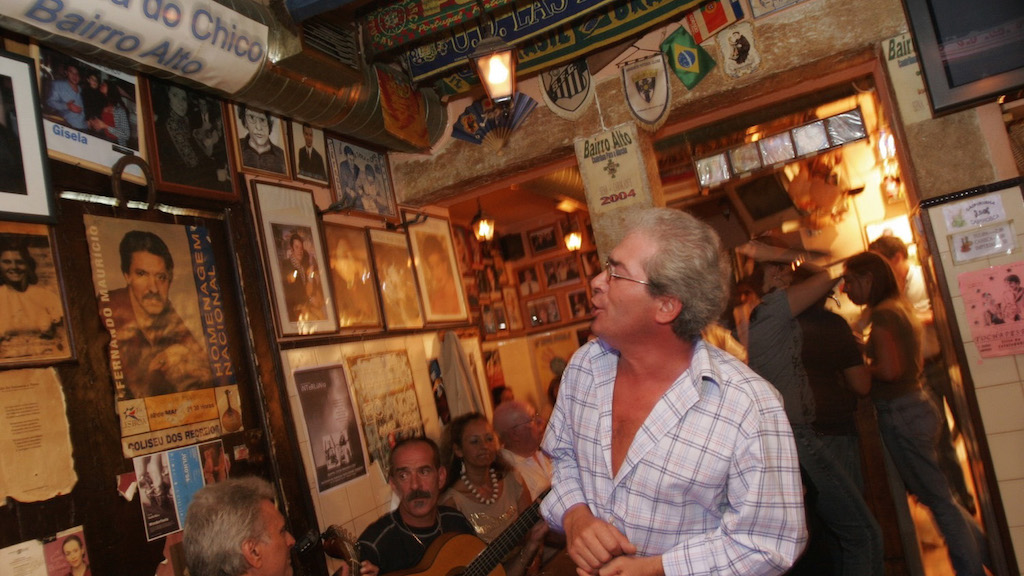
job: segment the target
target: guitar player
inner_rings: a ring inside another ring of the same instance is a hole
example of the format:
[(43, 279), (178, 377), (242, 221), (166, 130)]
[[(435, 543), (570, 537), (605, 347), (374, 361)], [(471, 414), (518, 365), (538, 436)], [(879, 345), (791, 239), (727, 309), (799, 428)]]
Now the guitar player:
[(704, 342), (700, 331), (722, 313), (729, 291), (729, 261), (714, 230), (684, 212), (662, 208), (629, 211), (619, 232), (620, 243), (609, 252), (604, 271), (592, 279), (593, 333), (599, 337), (577, 350), (565, 372), (542, 446), (554, 461), (552, 488), (540, 510), (554, 530), (565, 531), (568, 551), (580, 576), (680, 576), (686, 574), (780, 574), (792, 564), (807, 542), (801, 481), (792, 431), (777, 393), (766, 381), (730, 355)]
[[(475, 553), (465, 558), (457, 552), (466, 548), (464, 540), (452, 541), (447, 538), (452, 535), (467, 535), (459, 538), (471, 538), (480, 549), (485, 546), (476, 537), (474, 528), (458, 510), (438, 504), (438, 498), (447, 476), (447, 470), (440, 465), (440, 456), (437, 444), (428, 438), (419, 437), (400, 440), (391, 451), (389, 484), (399, 498), (398, 507), (368, 526), (359, 537), (358, 544), (361, 557), (360, 576), (382, 576), (393, 572), (404, 571), (409, 574), (446, 574), (453, 567), (467, 563), (474, 559)], [(506, 576), (522, 576), (524, 567), (518, 554), (505, 564)], [(337, 576), (354, 576), (346, 564), (339, 572)], [(451, 566), (442, 566), (445, 562), (455, 563)], [(420, 565), (425, 558), (429, 566)], [(436, 541), (439, 546), (430, 547)]]

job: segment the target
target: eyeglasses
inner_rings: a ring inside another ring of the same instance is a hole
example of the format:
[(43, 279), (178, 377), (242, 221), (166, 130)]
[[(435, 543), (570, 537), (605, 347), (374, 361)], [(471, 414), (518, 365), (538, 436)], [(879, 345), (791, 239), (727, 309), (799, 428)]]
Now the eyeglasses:
[(651, 281), (640, 280), (621, 275), (615, 273), (615, 266), (610, 259), (606, 259), (604, 266), (605, 270), (610, 278), (613, 278), (625, 280), (648, 286), (652, 285)]
[(512, 429), (518, 428), (525, 425), (530, 424), (543, 424), (544, 422), (543, 418), (538, 414), (535, 413), (532, 417), (513, 426)]

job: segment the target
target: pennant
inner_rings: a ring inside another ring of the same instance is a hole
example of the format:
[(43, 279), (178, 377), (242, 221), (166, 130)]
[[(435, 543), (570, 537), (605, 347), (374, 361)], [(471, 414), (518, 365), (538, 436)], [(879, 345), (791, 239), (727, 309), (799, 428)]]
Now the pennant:
[(724, 27), (743, 18), (743, 9), (738, 0), (712, 0), (701, 5), (699, 9), (688, 12), (685, 17), (686, 26), (698, 44), (703, 42), (711, 37)]
[(542, 88), (541, 93), (544, 101), (550, 110), (563, 119), (576, 120), (585, 112), (590, 103), (594, 98), (591, 76), (585, 59), (579, 59), (562, 66), (557, 66), (543, 71), (537, 76)]
[(693, 37), (681, 26), (672, 34), (665, 39), (660, 46), (661, 51), (666, 54), (674, 72), (688, 89), (693, 89), (710, 71), (715, 66), (715, 62), (711, 56), (695, 42)]
[(624, 94), (632, 114), (641, 122), (641, 126), (649, 130), (655, 130), (662, 125), (668, 116), (670, 93), (666, 63), (663, 53), (658, 53), (651, 56), (623, 64), (621, 70)]

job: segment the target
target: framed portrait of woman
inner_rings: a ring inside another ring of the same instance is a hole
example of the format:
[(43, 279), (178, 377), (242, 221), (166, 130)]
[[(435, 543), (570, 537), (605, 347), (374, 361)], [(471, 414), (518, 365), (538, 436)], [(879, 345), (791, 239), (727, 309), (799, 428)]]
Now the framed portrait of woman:
[(421, 328), (424, 324), (422, 309), (414, 275), (406, 234), (370, 228), (369, 232), (376, 275), (380, 288), (384, 320), (388, 330)]
[(325, 259), (312, 191), (261, 181), (252, 181), (252, 198), (266, 269), (269, 275), (268, 283), (281, 337), (337, 332), (338, 326), (335, 307), (325, 268)]
[[(424, 305), (425, 319), (428, 323), (465, 321), (469, 316), (453, 245), (450, 226), (447, 220), (429, 215), (422, 222), (408, 228), (417, 279)], [(404, 217), (409, 220), (411, 215), (407, 212)]]
[(325, 222), (323, 226), (325, 240), (331, 272), (335, 307), (341, 329), (371, 328), (381, 328), (381, 320), (377, 283), (370, 257), (369, 243), (366, 229)]
[(68, 329), (66, 300), (63, 292), (59, 266), (52, 231), (48, 226), (42, 224), (15, 222), (0, 222), (0, 319), (0, 369), (17, 366), (46, 365), (72, 359), (74, 350)]

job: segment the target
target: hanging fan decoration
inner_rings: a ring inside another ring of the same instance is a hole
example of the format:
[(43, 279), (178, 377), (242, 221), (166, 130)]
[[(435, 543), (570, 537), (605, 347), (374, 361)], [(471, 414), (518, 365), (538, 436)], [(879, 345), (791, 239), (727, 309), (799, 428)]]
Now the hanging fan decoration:
[(459, 117), (453, 127), (452, 135), (456, 138), (476, 144), (481, 144), (496, 152), (503, 148), (511, 135), (530, 114), (537, 105), (536, 101), (524, 93), (516, 92), (511, 101), (505, 104), (495, 105), (486, 97), (471, 103)]

